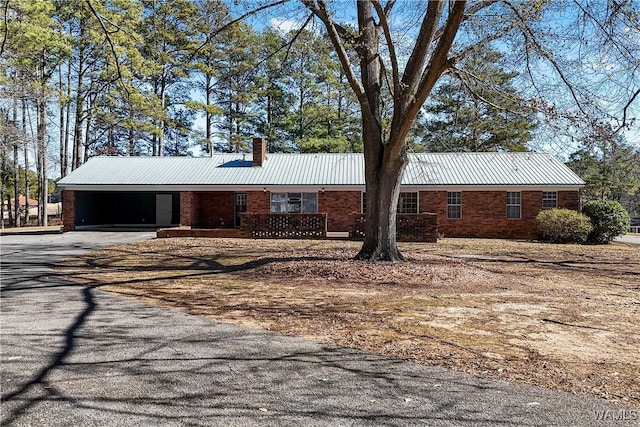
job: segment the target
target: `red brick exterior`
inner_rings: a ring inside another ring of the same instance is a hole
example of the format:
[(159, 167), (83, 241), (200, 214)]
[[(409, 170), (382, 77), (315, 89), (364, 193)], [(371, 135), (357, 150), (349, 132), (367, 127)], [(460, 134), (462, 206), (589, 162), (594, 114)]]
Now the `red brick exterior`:
[(246, 193), (247, 195), (247, 209), (246, 213), (259, 214), (266, 214), (270, 213), (270, 207), (271, 201), (270, 192), (260, 191), (251, 191)]
[[(437, 226), (439, 235), (446, 237), (469, 237), (533, 239), (539, 237), (535, 217), (542, 208), (542, 191), (521, 191), (521, 219), (506, 219), (506, 191), (462, 191), (462, 217), (458, 219), (447, 219), (447, 191), (420, 191), (419, 196), (419, 213), (433, 213), (437, 215)], [(181, 197), (181, 225), (205, 228), (232, 228), (234, 221), (234, 192), (182, 192)], [(361, 191), (320, 191), (318, 195), (318, 213), (327, 213), (327, 231), (336, 232), (344, 232), (351, 231), (353, 226), (352, 214), (361, 212)], [(248, 191), (247, 196), (247, 214), (269, 214), (271, 193), (267, 191)], [(580, 191), (558, 191), (558, 207), (579, 210), (580, 206)], [(66, 202), (64, 209), (73, 209), (73, 203)], [(74, 224), (65, 222), (65, 230)], [(73, 197), (67, 193), (66, 198)]]
[[(447, 219), (447, 191), (424, 191), (419, 194), (420, 212), (433, 212), (437, 214), (438, 220), (438, 231), (441, 236), (448, 237), (522, 238), (531, 239), (539, 237), (535, 218), (542, 208), (542, 191), (521, 191), (521, 219), (506, 219), (506, 191), (462, 191), (462, 219)], [(562, 207), (575, 210), (579, 209), (579, 191), (558, 192), (558, 207)]]
[(62, 205), (63, 213), (62, 211), (63, 229), (64, 232), (71, 231), (75, 230), (75, 198), (76, 192), (71, 190), (63, 190), (62, 193)]
[(558, 191), (558, 208), (564, 208), (577, 211), (581, 211), (580, 192), (578, 191)]
[(194, 195), (198, 202), (198, 208), (193, 226), (199, 228), (234, 228), (235, 192), (199, 192)]
[(258, 167), (262, 166), (265, 160), (266, 156), (266, 140), (262, 138), (253, 138), (253, 145), (252, 149), (253, 153), (252, 165)]
[(362, 193), (359, 191), (326, 191), (318, 193), (318, 212), (327, 214), (327, 230), (333, 232), (347, 231), (351, 229), (352, 220), (350, 214), (361, 212), (361, 203)]
[(197, 211), (198, 207), (193, 192), (186, 191), (180, 193), (180, 226), (192, 226), (194, 222), (193, 213)]

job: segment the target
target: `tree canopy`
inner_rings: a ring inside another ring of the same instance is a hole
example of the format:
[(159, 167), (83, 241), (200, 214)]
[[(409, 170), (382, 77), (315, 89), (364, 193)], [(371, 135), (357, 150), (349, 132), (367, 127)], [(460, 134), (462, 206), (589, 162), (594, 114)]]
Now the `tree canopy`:
[(410, 150), (459, 151), (550, 149), (560, 146), (564, 152), (578, 139), (605, 123), (611, 138), (637, 130), (639, 84), (640, 31), (637, 1), (627, 0), (592, 2), (578, 0), (565, 2), (510, 0), (417, 2), (404, 0), (337, 2), (321, 0), (226, 1), (220, 0), (130, 0), (108, 1), (14, 0), (3, 3), (0, 31), (0, 107), (6, 123), (12, 122), (18, 137), (6, 147), (5, 158), (15, 171), (33, 161), (44, 177), (54, 160), (61, 177), (93, 155), (202, 155), (215, 151), (244, 151), (253, 136), (266, 136), (273, 152), (364, 151), (366, 167), (367, 196), (367, 236), (360, 257), (370, 259), (402, 259), (395, 242), (395, 215), (400, 183)]

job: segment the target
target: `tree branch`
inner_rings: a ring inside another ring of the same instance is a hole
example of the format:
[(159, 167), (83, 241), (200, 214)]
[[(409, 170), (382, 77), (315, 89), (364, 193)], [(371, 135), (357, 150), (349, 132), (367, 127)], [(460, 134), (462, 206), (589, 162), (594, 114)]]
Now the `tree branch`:
[[(463, 74), (467, 75), (478, 82), (482, 82), (482, 79), (472, 73), (468, 71), (463, 70), (451, 65), (452, 75), (456, 76), (464, 88), (466, 88), (472, 96), (479, 100), (496, 109), (496, 110), (509, 112), (515, 115), (521, 116), (525, 114), (520, 111), (516, 111), (497, 104), (491, 101), (477, 91), (464, 79)], [(496, 93), (505, 98), (509, 98), (510, 94), (499, 91), (496, 91)], [(515, 100), (512, 96), (511, 98)]]
[(0, 46), (0, 58), (4, 52), (6, 40), (7, 40), (9, 32), (8, 27), (8, 14), (9, 0), (5, 0), (5, 3), (3, 7), (4, 11), (3, 15), (4, 25), (4, 36), (2, 42)]
[(625, 105), (623, 109), (623, 113), (622, 122), (613, 132), (613, 135), (617, 133), (626, 126), (626, 125), (628, 110), (631, 105), (640, 94), (640, 89), (638, 89), (632, 96), (629, 100)]
[[(484, 0), (486, 1), (481, 1), (474, 4), (466, 8), (464, 16), (462, 22), (466, 21), (472, 16), (477, 13), (481, 10), (490, 6), (495, 3), (502, 1), (503, 0)], [(446, 25), (437, 29), (434, 35), (434, 40), (438, 40), (443, 35)]]
[(230, 21), (214, 31), (208, 34), (204, 41), (197, 47), (194, 50), (190, 58), (191, 59), (205, 46), (216, 36), (230, 27), (242, 21), (248, 17), (256, 14), (264, 10), (284, 4), (291, 0), (276, 0), (276, 1), (262, 5), (244, 14), (237, 18)]
[(293, 44), (298, 38), (306, 27), (311, 21), (313, 18), (313, 14), (312, 14), (307, 17), (307, 18), (303, 25), (296, 32), (289, 42), (284, 45), (276, 51), (276, 53), (286, 46), (287, 48), (285, 55), (284, 61), (286, 62), (290, 52)]
[(396, 0), (389, 0), (385, 6), (384, 9), (384, 14), (387, 15), (390, 13), (396, 2)]
[(420, 107), (425, 101), (438, 78), (446, 69), (449, 65), (447, 57), (463, 18), (466, 5), (466, 1), (457, 1), (450, 12), (442, 36), (439, 40), (428, 67), (426, 68), (420, 81), (419, 89), (413, 100), (410, 108), (408, 109), (409, 117), (415, 117)]
[[(522, 30), (525, 39), (530, 40), (535, 48), (537, 53), (546, 59), (551, 65), (570, 92), (572, 97), (581, 113), (588, 116), (583, 107), (582, 104), (577, 95), (572, 84), (565, 75), (561, 68), (551, 54), (546, 51), (537, 40), (534, 34), (528, 26), (525, 26)], [(521, 22), (527, 22), (521, 14), (508, 0), (505, 4), (511, 9)], [(528, 37), (524, 35), (528, 33)]]
[[(400, 85), (399, 72), (396, 52), (388, 22), (386, 13), (383, 9), (378, 0), (372, 0), (372, 3), (379, 17), (381, 26), (382, 26), (389, 51), (389, 54), (391, 63), (393, 87), (392, 92), (393, 98), (397, 101), (400, 94)], [(381, 63), (383, 63), (382, 58), (381, 59)]]
[(454, 63), (458, 62), (459, 59), (466, 57), (474, 51), (480, 46), (486, 45), (490, 42), (498, 39), (505, 35), (518, 26), (515, 22), (500, 30), (476, 42), (472, 45), (452, 56), (450, 60)]
[(368, 100), (365, 93), (364, 87), (358, 79), (352, 67), (347, 53), (344, 47), (340, 41), (341, 40), (333, 20), (330, 18), (326, 8), (326, 4), (324, 0), (318, 0), (318, 5), (312, 0), (301, 0), (306, 7), (323, 22), (327, 30), (328, 35), (336, 51), (338, 58), (349, 83), (359, 101), (363, 105), (368, 105)]
[[(402, 83), (406, 88), (406, 93), (402, 95), (406, 95), (410, 99), (418, 90), (425, 61), (436, 31), (437, 25), (442, 15), (444, 2), (438, 1), (430, 1), (428, 5), (414, 48), (406, 65), (402, 79)], [(464, 10), (464, 1), (462, 3)]]
[[(105, 37), (110, 47), (115, 63), (119, 82), (123, 81), (120, 65), (119, 59), (112, 39), (111, 38), (111, 34), (118, 31), (111, 32), (107, 29), (101, 16), (94, 7), (90, 0), (85, 0), (92, 13), (99, 23), (105, 35)], [(129, 94), (128, 90), (124, 84), (121, 84), (128, 96)]]

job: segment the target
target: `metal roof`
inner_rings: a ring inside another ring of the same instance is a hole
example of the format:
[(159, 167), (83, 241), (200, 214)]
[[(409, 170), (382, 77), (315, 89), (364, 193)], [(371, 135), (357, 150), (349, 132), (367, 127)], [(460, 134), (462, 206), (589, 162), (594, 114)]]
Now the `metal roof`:
[[(364, 160), (362, 154), (269, 154), (261, 167), (253, 167), (251, 154), (215, 154), (210, 157), (94, 157), (57, 183), (62, 187), (147, 185), (156, 186), (364, 186)], [(551, 155), (538, 153), (422, 153), (409, 155), (409, 162), (402, 184), (408, 186), (581, 186), (585, 183), (560, 161)]]

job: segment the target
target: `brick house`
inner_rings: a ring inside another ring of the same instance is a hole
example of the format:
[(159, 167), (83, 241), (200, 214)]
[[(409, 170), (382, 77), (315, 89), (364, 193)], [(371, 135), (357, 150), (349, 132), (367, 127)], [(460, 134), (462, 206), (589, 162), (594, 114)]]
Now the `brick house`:
[[(170, 157), (95, 157), (57, 183), (63, 189), (63, 222), (65, 231), (89, 227), (122, 226), (179, 227), (165, 235), (207, 235), (261, 237), (325, 237), (334, 233), (356, 237), (362, 226), (365, 192), (363, 154), (267, 154), (264, 140), (255, 138), (253, 154), (217, 154), (204, 158)], [(408, 240), (433, 240), (435, 233), (448, 237), (537, 238), (535, 217), (541, 209), (559, 207), (580, 210), (580, 189), (585, 183), (563, 164), (551, 155), (536, 153), (412, 153), (403, 180), (398, 210), (398, 238)]]

